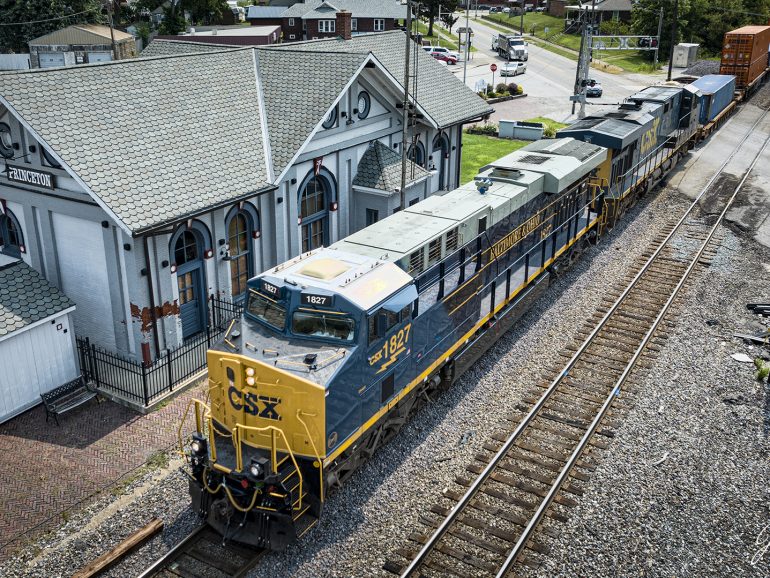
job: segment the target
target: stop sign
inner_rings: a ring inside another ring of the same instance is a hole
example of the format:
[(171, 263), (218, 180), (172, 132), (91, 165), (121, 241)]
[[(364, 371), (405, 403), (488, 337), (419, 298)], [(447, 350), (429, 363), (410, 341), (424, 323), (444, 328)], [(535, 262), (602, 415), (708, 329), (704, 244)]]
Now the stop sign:
[(493, 64), (490, 64), (490, 69), (493, 73), (494, 72), (497, 70), (497, 65), (495, 63), (491, 63)]

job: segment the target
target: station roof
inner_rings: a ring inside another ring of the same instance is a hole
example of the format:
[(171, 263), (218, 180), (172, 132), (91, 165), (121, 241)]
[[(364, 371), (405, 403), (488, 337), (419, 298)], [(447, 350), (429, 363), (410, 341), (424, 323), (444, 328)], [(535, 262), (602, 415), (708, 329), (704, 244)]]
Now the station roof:
[(74, 309), (75, 304), (64, 294), (32, 268), (22, 261), (0, 255), (0, 341), (15, 333), (49, 317)]

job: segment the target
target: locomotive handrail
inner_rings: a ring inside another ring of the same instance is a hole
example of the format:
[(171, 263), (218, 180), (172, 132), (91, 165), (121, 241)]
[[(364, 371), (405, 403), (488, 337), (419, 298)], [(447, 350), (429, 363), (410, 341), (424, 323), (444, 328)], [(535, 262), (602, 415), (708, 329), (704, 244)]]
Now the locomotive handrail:
[(768, 112), (766, 111), (754, 124), (738, 145), (704, 186), (690, 206), (625, 289), (565, 365), (562, 371), (547, 388), (536, 403), (502, 445), (450, 512), (424, 544), (420, 550), (401, 574), (401, 578), (411, 576), (427, 557), (455, 520), (464, 510), (503, 458), (508, 453), (525, 429), (545, 405), (562, 380), (569, 372), (578, 360), (639, 281), (679, 228), (724, 169)]
[(195, 404), (195, 413), (196, 431), (200, 433), (202, 432), (202, 423), (199, 411), (200, 404), (201, 405), (205, 406), (210, 413), (210, 407), (204, 402), (193, 397), (188, 403), (184, 412), (178, 428), (177, 433), (180, 448), (180, 452), (183, 456), (185, 455), (184, 448), (184, 443), (182, 433), (182, 431), (191, 407)]
[(299, 492), (298, 505), (297, 509), (301, 509), (303, 492), (303, 477), (297, 461), (292, 451), (285, 434), (281, 429), (271, 425), (259, 428), (238, 423), (233, 427), (233, 441), (236, 452), (236, 471), (243, 471), (243, 463), (241, 434), (241, 430), (262, 433), (270, 432), (271, 436), (271, 466), (276, 474), (278, 470), (276, 435), (279, 433), (285, 444), (287, 453), (293, 464), (297, 473), (299, 480)]
[(301, 409), (298, 409), (296, 415), (298, 421), (303, 425), (312, 448), (318, 462), (319, 476), (319, 496), (322, 503), (324, 499), (323, 480), (323, 463), (312, 436), (306, 423), (301, 417), (303, 414), (309, 417), (317, 417), (317, 415), (303, 412)]

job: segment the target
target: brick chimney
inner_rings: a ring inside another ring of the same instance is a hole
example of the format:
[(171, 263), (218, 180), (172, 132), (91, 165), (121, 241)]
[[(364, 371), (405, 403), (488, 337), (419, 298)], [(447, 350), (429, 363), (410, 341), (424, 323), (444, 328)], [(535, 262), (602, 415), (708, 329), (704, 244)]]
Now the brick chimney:
[(336, 13), (336, 27), (338, 35), (345, 40), (350, 40), (352, 36), (351, 22), (352, 18), (352, 13), (345, 10), (342, 10)]

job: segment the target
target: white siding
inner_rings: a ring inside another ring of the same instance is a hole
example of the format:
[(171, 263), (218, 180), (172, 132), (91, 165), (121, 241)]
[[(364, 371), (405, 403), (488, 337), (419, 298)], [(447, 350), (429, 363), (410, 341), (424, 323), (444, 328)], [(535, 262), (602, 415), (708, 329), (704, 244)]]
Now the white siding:
[[(61, 285), (60, 289), (76, 303), (77, 307), (74, 317), (77, 334), (91, 339), (101, 346), (112, 350), (116, 349), (109, 281), (102, 228), (99, 223), (56, 213), (53, 217), (53, 223)], [(119, 291), (120, 287), (115, 287), (115, 291)]]
[(40, 402), (40, 394), (51, 390), (77, 377), (75, 354), (68, 314), (44, 321), (39, 325), (14, 334), (0, 342), (0, 423)]

